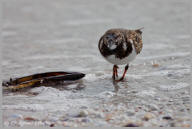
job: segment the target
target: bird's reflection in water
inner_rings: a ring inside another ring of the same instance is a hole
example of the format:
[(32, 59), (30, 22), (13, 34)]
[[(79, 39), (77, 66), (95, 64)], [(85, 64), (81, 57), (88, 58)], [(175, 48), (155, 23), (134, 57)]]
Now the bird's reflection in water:
[(119, 90), (119, 86), (117, 81), (113, 80), (114, 92), (117, 94)]
[[(119, 83), (119, 82), (113, 80), (114, 91), (116, 94), (117, 96), (117, 92), (118, 93), (120, 88)], [(124, 86), (124, 88), (128, 88), (128, 84), (125, 82), (121, 83), (120, 85)]]

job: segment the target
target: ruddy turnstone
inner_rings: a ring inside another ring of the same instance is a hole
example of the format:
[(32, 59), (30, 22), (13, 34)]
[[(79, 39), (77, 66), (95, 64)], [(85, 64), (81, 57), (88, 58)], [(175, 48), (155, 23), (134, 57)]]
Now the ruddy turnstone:
[(98, 46), (100, 52), (105, 59), (109, 62), (113, 64), (114, 64), (113, 69), (113, 75), (112, 77), (114, 81), (118, 75), (118, 70), (117, 72), (118, 66), (116, 65), (122, 65), (126, 64), (123, 75), (122, 76), (118, 81), (122, 81), (124, 78), (127, 71), (129, 67), (129, 63), (134, 60), (137, 55), (141, 52), (142, 48), (142, 32), (141, 30), (142, 28), (134, 30), (120, 29), (111, 29), (105, 32), (105, 34), (100, 38)]

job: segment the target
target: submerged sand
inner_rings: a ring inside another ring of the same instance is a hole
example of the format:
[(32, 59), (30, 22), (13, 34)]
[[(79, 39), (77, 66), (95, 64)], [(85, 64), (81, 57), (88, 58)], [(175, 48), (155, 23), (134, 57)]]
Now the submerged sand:
[[(76, 83), (63, 87), (47, 87), (43, 86), (12, 93), (13, 92), (3, 92), (3, 123), (5, 127), (10, 126), (14, 127), (21, 126), (68, 126), (72, 127), (93, 126), (112, 126), (116, 127), (121, 126), (162, 126), (166, 127), (171, 126), (179, 126), (190, 127), (190, 62), (190, 57), (189, 10), (189, 0), (156, 0), (142, 1), (138, 0), (132, 1), (120, 0), (116, 1), (106, 0), (105, 2), (101, 0), (93, 1), (84, 0), (80, 1), (74, 0), (55, 1), (49, 0), (36, 1), (16, 0), (7, 0), (3, 2), (3, 27), (2, 34), (3, 38), (2, 51), (3, 56), (2, 67), (3, 80), (12, 77), (18, 77), (41, 72), (54, 71), (76, 71), (86, 73), (86, 77)], [(125, 81), (119, 83), (115, 83), (111, 80), (112, 68), (112, 64), (107, 63), (102, 57), (99, 52), (97, 46), (99, 38), (107, 29), (116, 27), (132, 29), (144, 27), (143, 34), (143, 39), (144, 47), (141, 53), (130, 66)]]

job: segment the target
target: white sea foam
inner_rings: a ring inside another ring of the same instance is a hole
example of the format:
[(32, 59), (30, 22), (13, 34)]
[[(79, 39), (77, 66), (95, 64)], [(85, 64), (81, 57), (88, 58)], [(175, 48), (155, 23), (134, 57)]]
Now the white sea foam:
[[(58, 109), (61, 111), (66, 111), (72, 108), (78, 108), (82, 106), (89, 106), (89, 101), (85, 98), (79, 98), (83, 96), (84, 95), (79, 94), (75, 94), (70, 91), (61, 91), (55, 88), (49, 87), (42, 87), (44, 86), (40, 87), (34, 88), (30, 91), (33, 92), (39, 93), (38, 95), (27, 99), (34, 102), (33, 104), (26, 104), (25, 102), (21, 102), (16, 105), (3, 105), (3, 109), (15, 109), (20, 110), (37, 111), (47, 110), (52, 111), (57, 111)], [(40, 104), (36, 104), (36, 102), (41, 102)], [(17, 98), (17, 96), (13, 96), (16, 98)]]
[(4, 105), (3, 104), (2, 109), (17, 110), (30, 111), (43, 111), (45, 109), (42, 104), (18, 104), (16, 105)]
[(103, 92), (98, 94), (94, 97), (97, 97), (105, 99), (113, 97), (115, 94), (114, 92), (109, 91), (105, 91)]
[(50, 54), (52, 55), (45, 54), (47, 55), (41, 55), (24, 57), (23, 60), (35, 60), (42, 59), (40, 60), (45, 59), (43, 60), (48, 59), (61, 59), (76, 58), (93, 58), (93, 56), (91, 55), (56, 55)]
[[(173, 48), (173, 45), (169, 44), (161, 43), (157, 43), (155, 44), (154, 45), (148, 44), (144, 44), (143, 48), (144, 50), (144, 51), (149, 49), (152, 50), (161, 50), (165, 48), (167, 49), (168, 48)], [(155, 47), (153, 46), (155, 45)]]
[(147, 96), (151, 96), (152, 97), (157, 93), (155, 91), (151, 90), (144, 90), (142, 91), (137, 93), (137, 95), (142, 97)]
[(159, 55), (155, 55), (142, 57), (140, 56), (141, 57), (137, 57), (137, 59), (147, 60), (156, 59), (164, 58), (175, 57), (183, 57), (191, 55), (190, 54), (190, 52), (177, 52), (179, 53), (174, 53), (163, 55), (164, 54)]
[(165, 91), (177, 90), (188, 87), (190, 85), (186, 83), (177, 83), (174, 85), (161, 85), (160, 84), (159, 89)]

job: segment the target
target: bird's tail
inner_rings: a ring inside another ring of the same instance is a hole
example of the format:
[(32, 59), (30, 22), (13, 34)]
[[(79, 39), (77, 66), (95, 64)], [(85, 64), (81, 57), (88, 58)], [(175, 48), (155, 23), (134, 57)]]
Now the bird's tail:
[(144, 27), (134, 30), (138, 33), (142, 34), (142, 31), (140, 31), (144, 29)]

